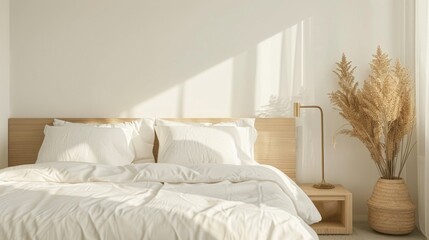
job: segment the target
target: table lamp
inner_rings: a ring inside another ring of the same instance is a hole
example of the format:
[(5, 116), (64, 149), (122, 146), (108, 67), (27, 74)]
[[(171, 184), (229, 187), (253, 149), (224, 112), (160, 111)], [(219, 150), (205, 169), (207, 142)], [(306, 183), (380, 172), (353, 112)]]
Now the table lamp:
[(323, 111), (321, 107), (319, 106), (311, 105), (313, 106), (307, 105), (309, 106), (300, 105), (300, 103), (295, 102), (294, 105), (294, 117), (299, 117), (300, 115), (300, 109), (303, 108), (314, 108), (319, 109), (321, 116), (321, 146), (322, 166), (322, 180), (320, 183), (316, 184), (313, 185), (314, 188), (323, 189), (330, 189), (335, 188), (335, 186), (325, 181), (324, 172), (324, 130), (323, 115)]

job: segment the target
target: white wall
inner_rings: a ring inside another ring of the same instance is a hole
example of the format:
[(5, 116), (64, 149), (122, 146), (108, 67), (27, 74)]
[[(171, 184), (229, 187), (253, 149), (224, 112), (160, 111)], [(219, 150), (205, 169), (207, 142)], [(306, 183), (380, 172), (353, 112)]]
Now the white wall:
[(7, 123), (9, 115), (9, 0), (0, 0), (0, 168), (3, 168), (7, 166)]
[[(11, 117), (137, 117), (146, 116), (169, 117), (201, 117), (254, 116), (256, 111), (268, 103), (271, 95), (289, 100), (299, 99), (306, 104), (320, 104), (326, 111), (326, 174), (328, 182), (345, 184), (354, 194), (354, 212), (358, 219), (366, 215), (366, 202), (378, 177), (376, 170), (366, 149), (357, 140), (342, 136), (338, 137), (335, 150), (331, 140), (336, 130), (345, 123), (331, 107), (327, 94), (337, 88), (332, 70), (344, 51), (357, 67), (356, 77), (363, 80), (368, 74), (368, 63), (378, 44), (393, 57), (405, 58), (404, 0), (353, 0), (349, 1), (287, 0), (248, 1), (244, 0), (199, 1), (195, 0), (171, 1), (55, 0), (13, 0), (11, 4)], [(318, 182), (320, 177), (318, 112), (308, 110), (303, 115), (298, 165), (298, 179), (302, 182)]]

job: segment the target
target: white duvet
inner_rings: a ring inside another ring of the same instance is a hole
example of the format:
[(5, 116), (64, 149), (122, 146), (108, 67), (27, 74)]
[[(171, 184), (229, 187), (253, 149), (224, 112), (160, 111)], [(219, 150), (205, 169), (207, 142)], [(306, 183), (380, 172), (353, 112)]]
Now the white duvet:
[(114, 166), (67, 162), (56, 162), (7, 168), (0, 171), (0, 239), (161, 239), (247, 239), (318, 239), (317, 234), (307, 225), (321, 220), (320, 215), (310, 200), (294, 182), (274, 168), (265, 166), (204, 165), (187, 167), (171, 164), (152, 163), (123, 166)]

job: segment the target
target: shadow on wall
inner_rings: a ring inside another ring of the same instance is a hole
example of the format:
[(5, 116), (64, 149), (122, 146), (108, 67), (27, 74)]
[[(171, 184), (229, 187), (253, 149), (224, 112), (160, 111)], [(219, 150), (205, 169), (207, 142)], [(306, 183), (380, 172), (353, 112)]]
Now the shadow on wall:
[(48, 0), (39, 3), (15, 1), (11, 3), (11, 24), (15, 29), (12, 33), (12, 72), (13, 78), (11, 90), (13, 117), (37, 116), (88, 117), (119, 117), (156, 116), (168, 117), (209, 116), (251, 116), (261, 106), (268, 104), (272, 95), (290, 100), (305, 84), (304, 67), (305, 54), (304, 50), (306, 29), (310, 29), (310, 17), (314, 9), (321, 9), (312, 1), (274, 1), (268, 2), (229, 1), (196, 3), (191, 1), (172, 1), (168, 3), (156, 1), (129, 1), (125, 2), (105, 1), (87, 1), (73, 2)]
[(290, 111), (291, 109), (292, 104), (284, 99), (283, 98), (272, 95), (270, 99), (268, 104), (261, 107), (257, 112), (257, 117), (259, 117), (263, 118), (275, 116), (282, 117), (286, 117)]

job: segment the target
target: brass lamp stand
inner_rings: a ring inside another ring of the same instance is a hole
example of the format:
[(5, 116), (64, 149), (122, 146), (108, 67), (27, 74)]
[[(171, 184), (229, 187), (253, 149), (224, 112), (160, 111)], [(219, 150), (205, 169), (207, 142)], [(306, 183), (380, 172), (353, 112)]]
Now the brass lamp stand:
[(315, 108), (319, 109), (321, 116), (321, 145), (322, 165), (322, 180), (320, 183), (316, 184), (313, 185), (314, 188), (323, 189), (330, 189), (335, 188), (335, 186), (325, 181), (324, 172), (324, 130), (323, 115), (323, 111), (321, 107), (317, 106), (308, 106), (300, 105), (300, 103), (295, 102), (294, 105), (294, 116), (299, 118), (300, 114), (300, 109), (303, 108)]

